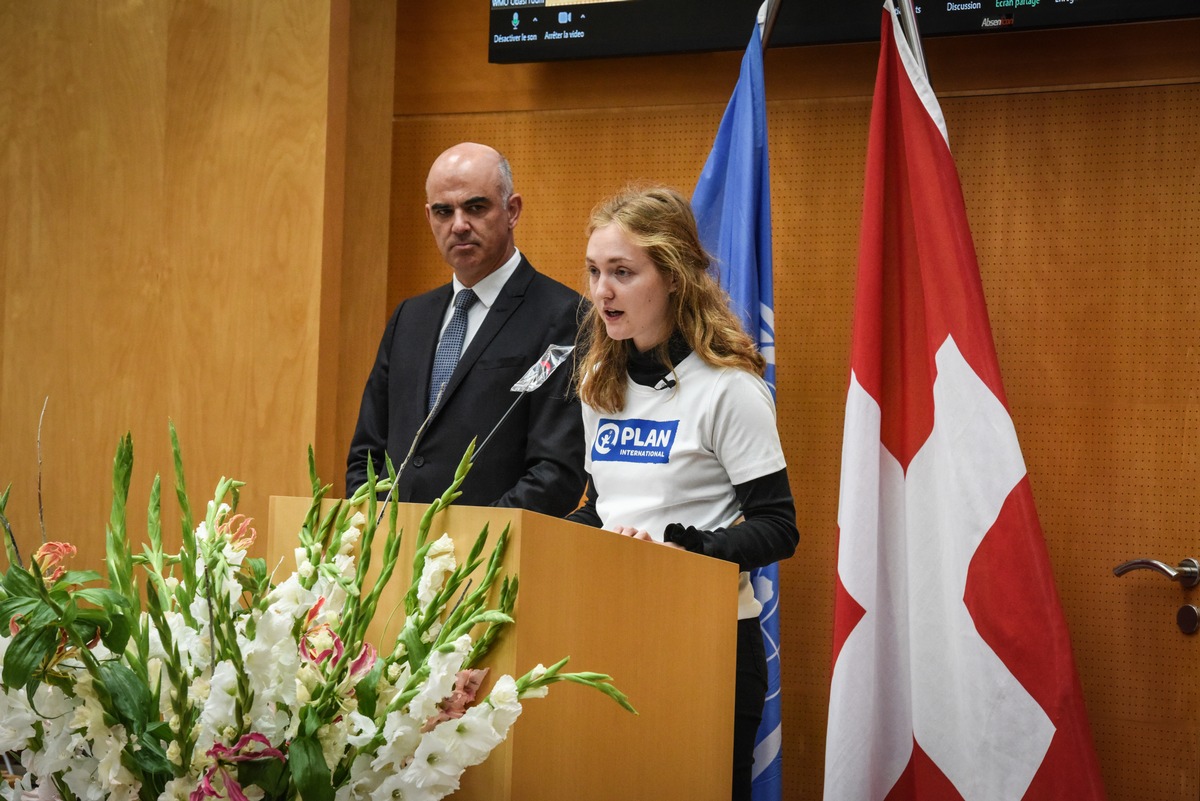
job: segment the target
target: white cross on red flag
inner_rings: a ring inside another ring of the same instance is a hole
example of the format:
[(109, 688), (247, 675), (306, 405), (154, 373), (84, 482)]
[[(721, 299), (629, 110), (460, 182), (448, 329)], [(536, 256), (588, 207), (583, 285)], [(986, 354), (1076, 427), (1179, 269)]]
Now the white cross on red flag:
[(1094, 801), (1105, 797), (1069, 639), (1025, 467), (1003, 389), (961, 188), (937, 100), (905, 41), (889, 0), (883, 13), (882, 45), (871, 118), (840, 491), (838, 574), (824, 797), (828, 801), (1059, 801)]

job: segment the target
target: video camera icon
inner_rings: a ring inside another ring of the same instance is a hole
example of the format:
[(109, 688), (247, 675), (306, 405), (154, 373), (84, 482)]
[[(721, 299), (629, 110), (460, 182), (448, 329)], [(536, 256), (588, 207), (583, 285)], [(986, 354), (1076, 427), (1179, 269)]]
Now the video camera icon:
[(558, 14), (558, 24), (567, 24), (572, 22), (572, 12), (564, 11), (560, 11)]

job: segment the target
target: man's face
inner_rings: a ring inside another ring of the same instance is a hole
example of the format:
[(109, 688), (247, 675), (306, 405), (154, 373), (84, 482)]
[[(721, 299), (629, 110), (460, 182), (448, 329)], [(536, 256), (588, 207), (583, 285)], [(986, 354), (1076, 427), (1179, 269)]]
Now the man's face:
[(445, 260), (465, 286), (472, 286), (502, 265), (514, 252), (513, 231), (522, 207), (521, 197), (514, 193), (506, 203), (502, 201), (498, 163), (487, 150), (453, 149), (439, 157), (431, 169), (427, 181), (426, 215), (436, 242)]

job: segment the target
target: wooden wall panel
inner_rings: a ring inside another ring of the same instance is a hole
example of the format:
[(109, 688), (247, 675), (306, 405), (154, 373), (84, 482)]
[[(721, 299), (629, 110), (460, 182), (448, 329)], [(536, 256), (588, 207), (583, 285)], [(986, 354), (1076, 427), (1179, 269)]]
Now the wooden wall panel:
[(390, 311), (387, 300), (388, 252), (390, 221), (393, 81), (395, 72), (397, 7), (395, 0), (352, 0), (350, 20), (349, 82), (346, 142), (345, 208), (338, 325), (339, 341), (328, 354), (323, 345), (322, 358), (337, 357), (339, 373), (332, 382), (321, 381), (318, 396), (325, 398), (337, 409), (332, 420), (321, 419), (321, 428), (333, 438), (333, 449), (324, 462), (330, 466), (321, 473), (326, 481), (335, 482), (335, 494), (344, 495), (345, 460), (364, 385), (373, 361), (381, 330), (380, 319)]
[[(172, 356), (165, 333), (174, 325), (166, 304), (171, 266), (166, 255), (165, 150), (168, 15), (164, 9), (134, 13), (107, 7), (48, 3), (5, 6), (1, 24), (5, 131), (3, 150), (4, 270), (3, 374), (0, 385), (0, 482), (14, 484), (8, 512), (26, 550), (37, 541), (37, 424), (44, 397), (49, 399), (42, 442), (47, 534), (53, 539), (74, 540), (92, 560), (102, 556), (112, 457), (119, 435), (142, 419), (154, 427), (137, 427), (142, 455), (162, 450), (167, 418), (165, 381), (145, 380)], [(129, 392), (139, 373), (143, 376), (141, 392)], [(149, 477), (143, 469), (137, 476), (148, 489)]]
[(325, 220), (344, 185), (328, 146), (342, 147), (330, 114), (346, 91), (329, 83), (345, 74), (348, 5), (334, 0), (327, 3), (9, 3), (0, 12), (0, 127), (0, 203), (4, 212), (0, 362), (0, 482), (14, 484), (9, 513), (26, 549), (37, 539), (36, 428), (43, 397), (50, 398), (42, 440), (47, 534), (79, 543), (84, 561), (96, 565), (102, 555), (112, 456), (120, 434), (132, 430), (137, 456), (131, 510), (141, 522), (153, 473), (170, 474), (167, 422), (174, 419), (182, 440), (193, 502), (201, 504), (222, 473), (247, 480), (246, 511), (264, 516), (266, 495), (306, 490), (305, 446), (317, 438), (317, 372), (321, 325), (338, 319), (322, 306), (321, 284), (335, 270), (342, 222)]
[(1149, 572), (1113, 577), (1112, 567), (1134, 557), (1153, 557), (1173, 564), (1196, 552), (1199, 432), (1196, 427), (1200, 270), (1200, 132), (1193, 122), (1200, 113), (1200, 84), (955, 100), (946, 105), (970, 212), (1009, 401), (1022, 442), (1076, 652), (1106, 782), (1112, 799), (1184, 799), (1200, 793), (1200, 670), (1196, 669), (1200, 641), (1180, 634), (1173, 621), (1177, 607), (1198, 597)]

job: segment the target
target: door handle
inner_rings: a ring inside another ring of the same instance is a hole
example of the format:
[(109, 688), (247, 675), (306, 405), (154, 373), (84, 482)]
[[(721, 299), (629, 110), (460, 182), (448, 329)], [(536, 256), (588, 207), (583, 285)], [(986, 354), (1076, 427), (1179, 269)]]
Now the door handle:
[(1187, 588), (1194, 587), (1200, 584), (1200, 561), (1190, 557), (1182, 560), (1176, 569), (1160, 561), (1151, 559), (1137, 559), (1125, 562), (1115, 567), (1113, 571), (1116, 576), (1121, 576), (1133, 570), (1148, 569), (1159, 573)]

